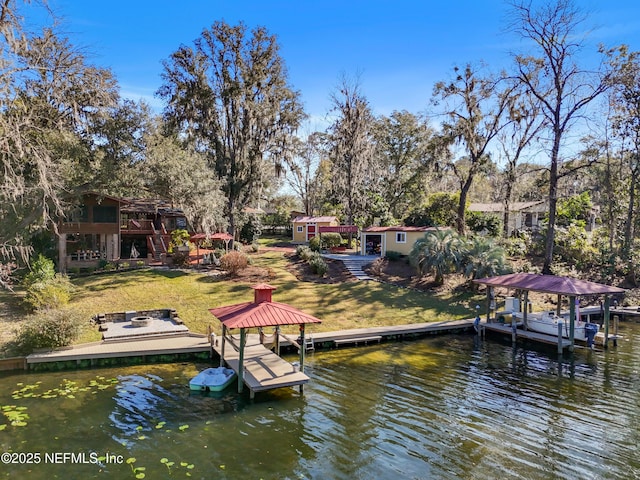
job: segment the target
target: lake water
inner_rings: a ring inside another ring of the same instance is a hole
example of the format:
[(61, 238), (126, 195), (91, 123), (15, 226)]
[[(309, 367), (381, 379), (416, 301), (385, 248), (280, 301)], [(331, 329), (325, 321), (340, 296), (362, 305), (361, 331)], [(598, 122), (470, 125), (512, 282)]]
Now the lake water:
[(624, 342), (606, 352), (581, 350), (559, 358), (552, 348), (518, 347), (492, 336), (482, 341), (473, 336), (445, 335), (413, 341), (317, 352), (308, 356), (306, 371), (312, 378), (302, 394), (290, 388), (257, 395), (254, 401), (230, 388), (221, 394), (191, 395), (187, 385), (190, 378), (208, 365), (174, 364), (36, 374), (15, 374), (0, 376), (0, 453), (4, 452), (0, 478), (143, 478), (254, 479), (631, 479), (640, 477), (640, 324), (621, 324)]

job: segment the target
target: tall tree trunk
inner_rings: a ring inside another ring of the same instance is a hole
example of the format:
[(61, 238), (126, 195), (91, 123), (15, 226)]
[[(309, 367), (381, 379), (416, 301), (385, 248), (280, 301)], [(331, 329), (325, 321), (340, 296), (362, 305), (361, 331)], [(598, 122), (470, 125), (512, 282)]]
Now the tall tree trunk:
[(458, 206), (457, 211), (456, 224), (456, 228), (457, 232), (461, 235), (465, 235), (466, 231), (466, 202), (468, 197), (468, 193), (472, 184), (473, 180), (473, 174), (469, 174), (465, 182), (462, 186), (460, 193), (460, 197)]
[(544, 261), (542, 273), (547, 275), (552, 274), (551, 266), (553, 262), (553, 255), (555, 239), (555, 227), (557, 203), (558, 165), (558, 160), (561, 132), (557, 131), (554, 134), (554, 141), (551, 158), (549, 185), (549, 202), (548, 225), (547, 234), (545, 240), (545, 246)]
[(629, 190), (629, 199), (625, 226), (623, 252), (623, 258), (626, 260), (630, 260), (632, 255), (632, 247), (634, 235), (634, 225), (635, 217), (634, 213), (636, 200), (636, 184), (638, 180), (638, 169), (632, 167)]

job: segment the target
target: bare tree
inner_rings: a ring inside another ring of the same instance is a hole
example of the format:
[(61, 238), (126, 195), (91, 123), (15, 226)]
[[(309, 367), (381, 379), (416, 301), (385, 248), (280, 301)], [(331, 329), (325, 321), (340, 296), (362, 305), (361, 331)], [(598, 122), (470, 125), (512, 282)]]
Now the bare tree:
[(296, 145), (295, 154), (292, 162), (288, 167), (287, 181), (303, 205), (304, 210), (307, 215), (313, 215), (317, 209), (318, 191), (318, 185), (314, 178), (320, 162), (323, 141), (323, 134), (317, 132), (308, 135), (305, 140), (297, 140)]
[(375, 175), (372, 171), (374, 146), (372, 135), (373, 117), (367, 100), (360, 91), (358, 83), (349, 81), (344, 77), (338, 91), (332, 95), (333, 109), (338, 115), (329, 132), (330, 158), (332, 162), (332, 184), (334, 197), (344, 204), (347, 224), (354, 224), (357, 218), (365, 212), (366, 206), (366, 189), (368, 181)]
[(611, 80), (612, 90), (610, 103), (614, 111), (612, 117), (612, 128), (615, 135), (621, 142), (621, 156), (626, 162), (629, 175), (627, 191), (628, 202), (624, 224), (624, 238), (622, 252), (624, 258), (630, 261), (634, 234), (634, 227), (636, 220), (636, 208), (638, 192), (638, 184), (640, 177), (640, 52), (631, 52), (625, 45), (609, 52), (609, 62), (613, 68), (613, 74)]
[(263, 163), (271, 159), (278, 169), (289, 156), (292, 135), (304, 116), (298, 94), (288, 85), (286, 70), (275, 38), (262, 26), (249, 31), (243, 23), (231, 26), (223, 22), (215, 22), (210, 29), (205, 29), (192, 47), (182, 46), (164, 62), (163, 84), (157, 93), (168, 102), (164, 113), (165, 118), (191, 141), (197, 151), (205, 153), (215, 174), (222, 182), (227, 199), (225, 213), (228, 219), (230, 233), (236, 235), (236, 218), (256, 193), (262, 181)]
[(577, 54), (584, 45), (584, 39), (579, 36), (581, 26), (585, 19), (584, 15), (572, 0), (554, 0), (534, 10), (530, 1), (517, 1), (512, 3), (514, 19), (511, 29), (526, 40), (532, 41), (535, 49), (531, 54), (515, 54), (517, 76), (527, 89), (540, 103), (545, 122), (545, 129), (548, 133), (549, 173), (548, 198), (549, 204), (548, 227), (545, 242), (543, 273), (547, 274), (551, 273), (554, 246), (556, 215), (558, 196), (558, 180), (569, 172), (563, 170), (563, 159), (562, 151), (567, 134), (573, 128), (587, 106), (607, 88), (606, 76), (602, 71), (590, 72), (580, 69), (575, 60)]
[(544, 124), (544, 120), (540, 114), (538, 101), (527, 91), (521, 92), (513, 91), (512, 100), (509, 112), (509, 119), (508, 126), (497, 136), (501, 154), (506, 163), (503, 176), (502, 200), (503, 204), (503, 236), (507, 238), (510, 219), (510, 213), (509, 209), (513, 198), (513, 189), (517, 181), (519, 161), (527, 149), (537, 137)]

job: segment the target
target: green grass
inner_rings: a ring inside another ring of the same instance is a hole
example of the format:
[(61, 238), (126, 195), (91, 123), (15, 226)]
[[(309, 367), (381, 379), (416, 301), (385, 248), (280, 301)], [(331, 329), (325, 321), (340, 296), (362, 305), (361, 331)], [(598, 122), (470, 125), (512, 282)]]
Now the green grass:
[[(277, 251), (252, 256), (254, 265), (272, 269), (273, 278), (268, 282), (277, 288), (273, 293), (274, 301), (286, 303), (321, 319), (323, 323), (310, 327), (313, 332), (448, 320), (474, 316), (474, 306), (480, 299), (467, 292), (457, 294), (431, 295), (373, 282), (351, 282), (336, 284), (323, 284), (299, 281), (286, 270), (286, 259)], [(101, 313), (174, 307), (191, 331), (205, 334), (210, 324), (219, 334), (221, 325), (207, 310), (211, 308), (253, 300), (251, 284), (226, 280), (198, 273), (190, 273), (174, 270), (136, 270), (132, 271), (85, 277), (72, 280), (77, 289), (68, 307), (89, 320), (94, 314)], [(91, 329), (79, 340), (83, 342), (98, 340), (100, 336), (96, 329)]]

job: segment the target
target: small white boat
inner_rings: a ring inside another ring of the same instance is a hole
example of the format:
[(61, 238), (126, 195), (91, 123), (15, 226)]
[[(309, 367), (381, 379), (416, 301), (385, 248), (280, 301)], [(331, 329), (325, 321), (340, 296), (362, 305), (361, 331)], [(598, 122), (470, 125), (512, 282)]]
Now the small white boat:
[[(553, 311), (548, 312), (527, 313), (527, 328), (530, 330), (556, 336), (558, 335), (558, 322), (563, 321), (562, 334), (563, 338), (569, 338), (570, 330), (570, 324), (569, 319), (563, 316), (559, 316)], [(586, 322), (577, 319), (574, 326), (574, 340), (588, 341), (588, 333), (594, 335), (598, 332), (600, 327), (598, 324)], [(523, 314), (521, 313), (516, 314), (518, 319), (523, 319)]]
[(204, 370), (189, 381), (190, 390), (195, 391), (203, 391), (207, 392), (212, 391), (222, 391), (235, 379), (236, 375), (233, 369), (222, 367), (218, 367), (214, 368), (209, 368)]

